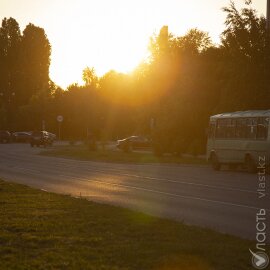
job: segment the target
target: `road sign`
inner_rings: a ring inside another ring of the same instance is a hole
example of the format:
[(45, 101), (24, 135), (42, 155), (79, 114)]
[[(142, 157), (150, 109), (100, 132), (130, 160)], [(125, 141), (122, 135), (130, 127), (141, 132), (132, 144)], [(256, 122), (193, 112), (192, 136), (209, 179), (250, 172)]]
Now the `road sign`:
[(58, 115), (57, 117), (57, 121), (60, 122), (62, 122), (64, 118), (63, 117), (62, 115)]

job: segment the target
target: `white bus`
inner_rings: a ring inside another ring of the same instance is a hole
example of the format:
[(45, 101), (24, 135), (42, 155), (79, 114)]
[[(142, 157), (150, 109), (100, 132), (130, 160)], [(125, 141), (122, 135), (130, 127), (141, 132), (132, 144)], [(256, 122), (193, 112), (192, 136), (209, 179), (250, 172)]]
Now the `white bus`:
[(233, 167), (235, 167), (241, 164), (245, 166), (249, 172), (255, 172), (259, 164), (263, 164), (263, 160), (266, 159), (266, 166), (269, 166), (270, 150), (270, 110), (262, 110), (258, 111), (241, 111), (230, 113), (226, 113), (215, 115), (210, 117), (207, 147), (207, 158), (215, 170), (219, 170), (222, 164), (228, 164)]

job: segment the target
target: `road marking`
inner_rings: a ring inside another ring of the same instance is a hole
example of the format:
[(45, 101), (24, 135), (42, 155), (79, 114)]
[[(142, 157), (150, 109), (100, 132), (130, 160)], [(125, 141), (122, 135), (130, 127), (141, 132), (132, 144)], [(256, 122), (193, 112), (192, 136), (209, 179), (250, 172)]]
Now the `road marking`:
[[(113, 171), (111, 173), (107, 171), (101, 170), (94, 168), (90, 169), (87, 169), (87, 171), (93, 171), (102, 173), (106, 175), (112, 175), (110, 174), (116, 175), (123, 176), (131, 177), (139, 179), (143, 179), (153, 181), (166, 182), (170, 183), (194, 186), (205, 188), (213, 189), (222, 190), (232, 191), (249, 193), (253, 194), (257, 194), (256, 190), (253, 191), (245, 189), (233, 188), (221, 186), (204, 184), (191, 182), (183, 181), (177, 181), (172, 179), (164, 178), (152, 177), (133, 174), (122, 173), (117, 170), (113, 169), (113, 168), (108, 170)], [(22, 167), (16, 166), (12, 168), (22, 170), (25, 172), (33, 173), (42, 173), (42, 170), (30, 169), (29, 169)], [(57, 166), (57, 165), (53, 168), (57, 167), (61, 168), (64, 166)]]
[[(198, 186), (208, 188), (219, 189), (233, 191), (250, 193), (257, 194), (257, 192), (255, 191), (248, 190), (246, 189), (232, 188), (221, 186), (210, 185), (198, 183), (182, 181), (179, 181), (166, 178), (162, 178), (152, 177), (137, 175), (121, 173), (117, 173), (117, 175), (121, 176), (125, 176), (132, 177), (140, 179), (153, 180), (163, 182), (167, 182), (179, 184), (183, 184), (187, 185)], [(96, 171), (101, 172), (105, 174), (110, 174), (107, 172), (102, 170), (94, 169), (94, 171)], [(92, 170), (87, 170), (90, 171)]]
[(180, 184), (190, 185), (204, 187), (216, 189), (220, 189), (234, 191), (242, 192), (253, 193), (257, 193), (257, 192), (249, 190), (244, 189), (232, 188), (221, 186), (210, 185), (197, 183), (182, 181), (178, 181), (170, 179), (164, 178), (148, 177), (144, 176), (134, 175), (124, 174), (127, 176), (133, 177), (146, 179), (151, 180), (155, 180), (159, 181), (170, 182)]
[[(179, 197), (179, 198), (196, 200), (213, 203), (220, 204), (228, 206), (240, 207), (243, 208), (259, 210), (261, 208), (257, 207), (251, 206), (221, 201), (206, 199), (198, 197), (191, 196), (187, 196), (173, 193), (166, 192), (150, 189), (139, 187), (114, 183), (105, 181), (97, 180), (90, 180), (87, 178), (78, 178), (70, 176), (69, 177), (77, 180), (78, 181), (103, 184), (108, 185), (120, 187), (124, 188), (128, 188), (132, 189), (145, 191), (158, 194), (167, 195), (175, 197)], [(69, 176), (61, 175), (63, 177), (67, 177)], [(265, 209), (266, 211), (270, 211), (270, 209)]]
[(13, 170), (16, 169), (22, 170), (23, 172), (38, 173), (43, 173), (39, 170), (33, 169), (22, 167), (15, 166), (14, 168), (13, 166)]
[[(163, 178), (144, 176), (133, 174), (121, 173), (121, 169), (117, 169), (110, 167), (106, 168), (111, 171), (111, 173), (116, 175), (123, 176), (133, 177), (139, 179), (154, 180), (152, 181), (168, 182), (178, 184), (188, 185), (201, 187), (204, 188), (208, 188), (224, 190), (242, 192), (257, 194), (258, 193), (254, 190), (250, 190), (238, 188), (233, 188), (222, 186), (204, 184), (191, 182), (187, 182), (190, 180), (184, 181), (178, 181), (171, 179), (167, 178)], [(54, 167), (62, 168), (68, 165), (66, 163), (67, 161), (66, 159), (64, 163), (61, 159), (58, 159), (59, 162), (53, 164), (53, 168)], [(95, 171), (103, 173), (108, 175), (111, 174), (107, 171), (94, 168), (90, 168), (92, 169), (85, 169), (88, 171)], [(77, 161), (84, 165), (89, 164), (89, 162), (87, 161)], [(77, 166), (73, 166), (70, 164), (68, 164), (72, 166), (67, 166), (72, 169), (77, 168)], [(21, 168), (26, 171), (32, 171), (29, 169)], [(42, 171), (38, 170), (32, 170), (37, 172), (42, 173)]]
[[(215, 189), (231, 191), (242, 192), (246, 193), (257, 194), (257, 190), (250, 190), (231, 187), (233, 188), (223, 186), (211, 185), (206, 184), (198, 183), (183, 181), (179, 181), (167, 178), (162, 178), (146, 176), (138, 175), (134, 174), (122, 173), (118, 170), (112, 169), (114, 168), (109, 168), (109, 172), (105, 170), (95, 169), (97, 168), (93, 168), (89, 169), (85, 169), (88, 171), (92, 173), (93, 171), (102, 173), (106, 175), (115, 175), (131, 177), (139, 179), (143, 179), (153, 181), (165, 182), (177, 184), (187, 185), (200, 187), (204, 188), (208, 188)], [(57, 168), (63, 168), (64, 165), (66, 166), (66, 164), (61, 164), (60, 166), (58, 165), (54, 165), (54, 170), (57, 166)], [(20, 167), (16, 167), (16, 168), (31, 172), (31, 169), (27, 169)], [(69, 166), (68, 169), (73, 169), (78, 168), (75, 166)], [(42, 173), (42, 171), (38, 170), (32, 170), (32, 171), (40, 173)], [(268, 193), (265, 194), (268, 195)]]

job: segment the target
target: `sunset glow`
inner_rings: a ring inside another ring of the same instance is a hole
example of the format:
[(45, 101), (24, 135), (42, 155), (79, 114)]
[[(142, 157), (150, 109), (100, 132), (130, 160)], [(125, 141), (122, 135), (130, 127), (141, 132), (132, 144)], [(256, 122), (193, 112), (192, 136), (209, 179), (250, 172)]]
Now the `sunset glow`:
[[(218, 43), (220, 34), (223, 29), (224, 15), (220, 9), (230, 2), (226, 0), (219, 1), (213, 0), (195, 0), (191, 1), (177, 0), (160, 1), (148, 0), (131, 1), (119, 0), (114, 1), (104, 0), (100, 1), (94, 0), (89, 1), (83, 0), (78, 1), (70, 0), (50, 0), (46, 1), (38, 0), (25, 0), (23, 7), (20, 0), (2, 0), (0, 4), (0, 17), (13, 17), (19, 22), (22, 32), (26, 25), (30, 22), (45, 29), (47, 35), (52, 46), (52, 51), (50, 73), (51, 79), (63, 87), (75, 82), (81, 83), (82, 71), (86, 66), (94, 67), (99, 77), (111, 69), (121, 72), (129, 72), (141, 62), (147, 55), (147, 48), (150, 36), (158, 32), (163, 25), (168, 25), (171, 33), (181, 35), (191, 28), (197, 27), (202, 30), (208, 31), (214, 42)], [(260, 14), (265, 14), (265, 1), (257, 0), (253, 4)], [(243, 1), (237, 0), (236, 3), (240, 5)]]

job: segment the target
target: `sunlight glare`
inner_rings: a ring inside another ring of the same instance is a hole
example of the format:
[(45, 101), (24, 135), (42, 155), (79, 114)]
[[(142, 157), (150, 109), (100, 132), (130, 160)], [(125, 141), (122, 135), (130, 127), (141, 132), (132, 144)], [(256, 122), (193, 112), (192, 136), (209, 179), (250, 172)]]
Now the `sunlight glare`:
[[(40, 15), (37, 20), (46, 21), (48, 37), (52, 45), (52, 51), (50, 73), (51, 79), (64, 88), (72, 83), (77, 83), (82, 84), (82, 72), (85, 67), (94, 67), (98, 76), (101, 76), (112, 69), (116, 71), (126, 73), (132, 71), (148, 54), (147, 48), (150, 36), (158, 32), (163, 25), (169, 25), (169, 32), (178, 35), (184, 35), (189, 29), (198, 27), (204, 31), (208, 31), (214, 39), (214, 43), (218, 42), (221, 31), (213, 21), (222, 26), (226, 15), (221, 12), (221, 7), (226, 5), (228, 1), (224, 0), (220, 1), (212, 0), (203, 1), (199, 0), (190, 1), (178, 0), (169, 0), (165, 1), (159, 0), (139, 0), (135, 1), (117, 0), (113, 1), (105, 0), (81, 0), (77, 1), (71, 0), (46, 0), (46, 12)], [(207, 1), (208, 5), (204, 5)], [(48, 12), (50, 15), (48, 20)]]
[[(72, 77), (74, 82), (82, 85), (82, 70), (87, 66), (94, 67), (98, 76), (101, 76), (110, 70), (126, 73), (130, 72), (147, 56), (148, 52), (147, 48), (148, 46), (149, 38), (153, 33), (152, 27), (147, 26), (146, 20), (138, 20), (136, 13), (136, 7), (131, 14), (126, 6), (121, 6), (122, 10), (112, 5), (103, 10), (102, 17), (98, 11), (104, 7), (96, 2), (96, 6), (91, 6), (92, 11), (94, 9), (99, 16), (93, 13), (87, 22), (83, 19), (88, 14), (83, 14), (78, 19), (73, 12), (72, 16), (76, 24), (70, 26), (67, 32), (60, 32), (62, 42), (54, 42), (52, 50), (52, 64), (50, 72), (53, 80), (57, 81), (60, 85), (65, 87), (69, 85)], [(85, 12), (90, 9), (91, 2), (85, 2), (84, 9), (80, 8), (79, 12)], [(65, 44), (63, 49), (64, 40), (67, 40), (70, 33), (75, 34), (74, 39)], [(66, 29), (65, 25), (60, 26), (58, 23), (58, 28)], [(80, 28), (77, 27), (79, 24)]]

